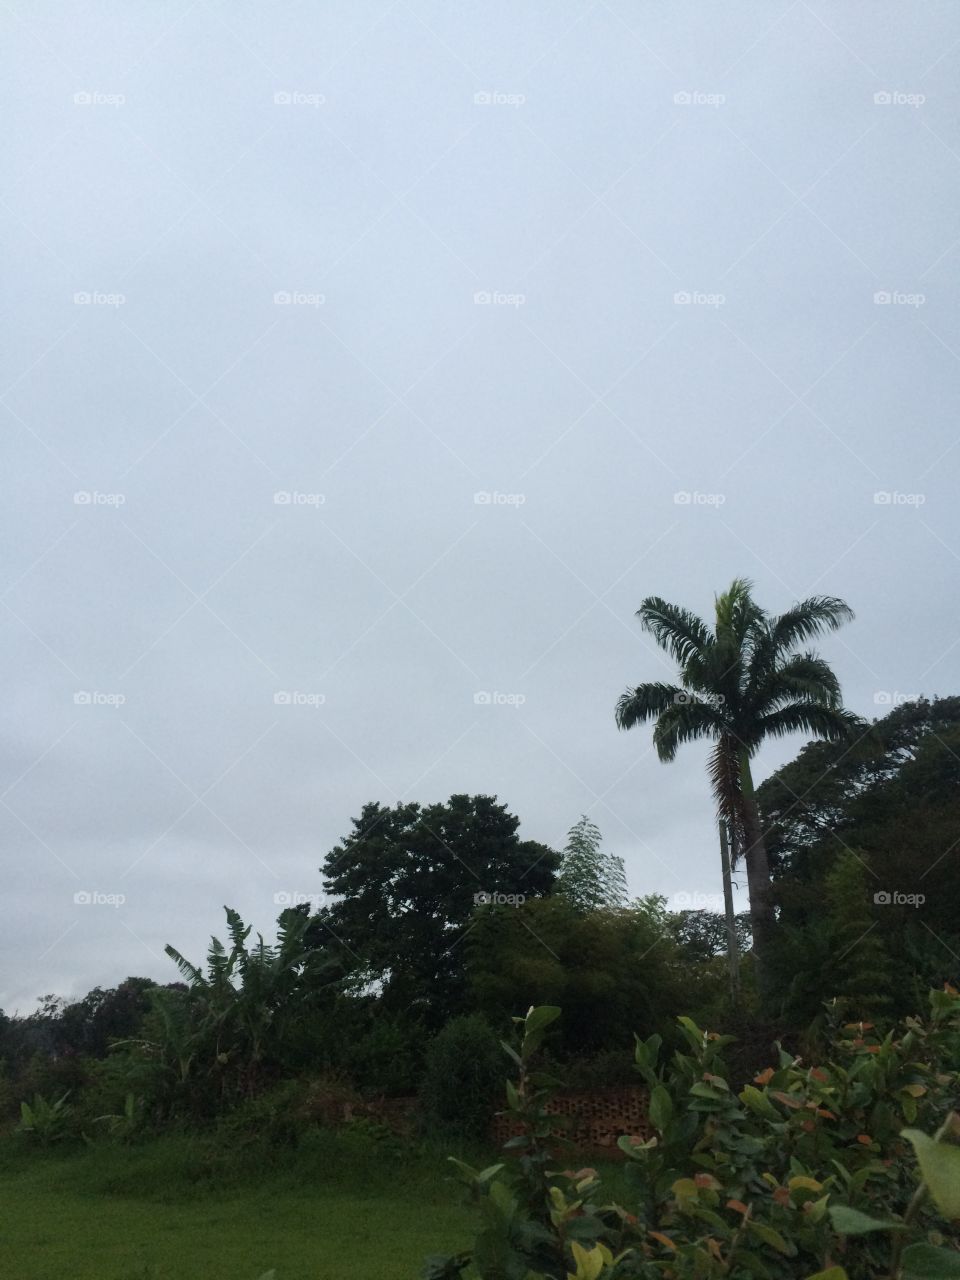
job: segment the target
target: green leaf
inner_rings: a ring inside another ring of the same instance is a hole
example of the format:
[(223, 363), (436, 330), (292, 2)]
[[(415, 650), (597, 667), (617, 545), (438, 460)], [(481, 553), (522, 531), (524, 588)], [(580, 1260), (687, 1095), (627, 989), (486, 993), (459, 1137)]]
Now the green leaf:
[(783, 1254), (791, 1256), (796, 1252), (795, 1247), (789, 1244), (779, 1232), (764, 1224), (750, 1221), (747, 1228), (761, 1240)]
[(524, 1021), (524, 1029), (526, 1034), (542, 1031), (561, 1015), (561, 1009), (556, 1006), (545, 1005), (531, 1008)]
[(524, 1030), (521, 1056), (524, 1061), (528, 1060), (539, 1047), (547, 1027), (559, 1017), (561, 1012), (560, 1008), (555, 1006), (541, 1006), (530, 1009), (524, 1021)]
[(834, 1229), (839, 1233), (845, 1235), (857, 1235), (877, 1231), (901, 1231), (905, 1229), (904, 1224), (899, 1222), (878, 1220), (848, 1206), (835, 1205), (830, 1207), (829, 1214)]
[(817, 1273), (807, 1278), (807, 1280), (848, 1280), (847, 1273), (843, 1267), (835, 1266)]
[(657, 1146), (659, 1140), (655, 1137), (638, 1143), (632, 1135), (623, 1135), (617, 1139), (617, 1147), (627, 1155), (634, 1158), (642, 1158), (640, 1153), (645, 1153)]
[(953, 1220), (960, 1218), (960, 1147), (944, 1142), (938, 1142), (920, 1130), (906, 1129), (901, 1132), (913, 1145), (923, 1178), (935, 1203), (946, 1218)]
[(650, 1119), (654, 1126), (662, 1132), (666, 1127), (673, 1115), (673, 1104), (670, 1094), (664, 1085), (658, 1084), (651, 1092), (648, 1110)]
[(956, 1280), (960, 1275), (960, 1253), (954, 1250), (940, 1249), (924, 1243), (917, 1243), (907, 1247), (902, 1256), (903, 1276), (905, 1280)]
[(782, 1117), (764, 1092), (751, 1085), (747, 1085), (739, 1095), (741, 1102), (751, 1110), (765, 1118), (782, 1121)]

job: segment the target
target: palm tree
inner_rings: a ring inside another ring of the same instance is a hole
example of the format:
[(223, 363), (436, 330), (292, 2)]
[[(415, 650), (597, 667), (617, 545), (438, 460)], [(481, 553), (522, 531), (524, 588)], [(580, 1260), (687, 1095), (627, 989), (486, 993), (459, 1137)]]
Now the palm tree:
[(742, 853), (746, 864), (755, 956), (761, 993), (766, 991), (769, 957), (776, 927), (773, 891), (750, 763), (764, 739), (801, 731), (828, 740), (839, 740), (864, 727), (861, 720), (842, 706), (839, 683), (828, 663), (812, 651), (797, 651), (808, 639), (838, 628), (854, 614), (838, 597), (812, 597), (799, 602), (779, 617), (770, 617), (752, 600), (752, 583), (737, 578), (728, 590), (715, 598), (716, 616), (713, 632), (696, 614), (655, 596), (645, 599), (637, 613), (643, 627), (680, 667), (680, 685), (650, 682), (628, 690), (618, 700), (615, 719), (622, 730), (655, 720), (653, 739), (661, 762), (673, 761), (681, 744), (704, 738), (715, 744), (707, 769), (721, 819), (726, 821), (734, 837), (734, 859)]

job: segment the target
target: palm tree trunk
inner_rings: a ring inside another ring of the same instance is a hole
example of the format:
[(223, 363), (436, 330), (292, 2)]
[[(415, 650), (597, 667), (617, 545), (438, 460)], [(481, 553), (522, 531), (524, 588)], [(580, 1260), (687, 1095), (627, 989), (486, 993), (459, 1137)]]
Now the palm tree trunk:
[(756, 800), (749, 760), (746, 752), (741, 752), (740, 763), (742, 809), (742, 821), (744, 833), (744, 857), (747, 874), (751, 923), (758, 989), (762, 1000), (766, 1001), (771, 993), (770, 961), (776, 933), (776, 923), (772, 885), (758, 805)]
[(730, 854), (728, 836), (728, 826), (725, 818), (720, 818), (719, 825), (722, 877), (726, 927), (728, 971), (730, 986), (731, 1007), (739, 1012), (740, 1001), (739, 956), (732, 891)]

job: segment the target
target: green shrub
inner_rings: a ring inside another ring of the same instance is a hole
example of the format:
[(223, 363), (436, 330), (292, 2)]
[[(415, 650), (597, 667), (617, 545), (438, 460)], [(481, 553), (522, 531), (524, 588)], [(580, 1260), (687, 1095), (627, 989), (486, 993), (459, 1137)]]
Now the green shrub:
[(426, 1130), (467, 1139), (481, 1139), (489, 1132), (502, 1073), (502, 1055), (497, 1038), (482, 1015), (475, 1014), (452, 1019), (428, 1045), (420, 1096)]
[(649, 1091), (650, 1135), (624, 1135), (618, 1144), (630, 1162), (635, 1188), (628, 1207), (603, 1199), (601, 1182), (593, 1169), (573, 1170), (545, 1109), (558, 1083), (531, 1069), (545, 1029), (560, 1014), (557, 1008), (539, 1007), (520, 1020), (517, 1048), (510, 1050), (520, 1078), (507, 1086), (507, 1104), (523, 1131), (505, 1145), (518, 1158), (480, 1171), (453, 1161), (481, 1212), (481, 1224), (471, 1253), (429, 1260), (423, 1274), (431, 1280), (453, 1280), (466, 1272), (483, 1280), (753, 1280), (913, 1280), (960, 1275), (960, 1118), (953, 1110), (960, 1085), (960, 995), (949, 988), (931, 993), (931, 1016), (925, 1023), (915, 1018), (880, 1038), (868, 1022), (835, 1027), (830, 1058), (811, 1066), (785, 1052), (737, 1094), (729, 1086), (722, 1053), (731, 1038), (703, 1031), (687, 1018), (678, 1019), (685, 1046), (664, 1062), (660, 1036), (636, 1041), (636, 1065)]
[(25, 1101), (21, 1102), (21, 1120), (16, 1131), (36, 1141), (43, 1147), (68, 1136), (72, 1109), (66, 1102), (67, 1094), (51, 1102), (46, 1099), (40, 1094), (35, 1094), (32, 1104)]

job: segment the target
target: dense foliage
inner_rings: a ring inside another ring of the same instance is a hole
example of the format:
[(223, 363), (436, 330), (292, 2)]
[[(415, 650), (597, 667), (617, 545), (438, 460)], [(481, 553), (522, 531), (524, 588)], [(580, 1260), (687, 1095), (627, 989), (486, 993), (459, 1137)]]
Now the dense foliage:
[(960, 1118), (954, 1112), (960, 1080), (960, 995), (953, 989), (931, 993), (929, 1020), (913, 1019), (883, 1036), (868, 1022), (834, 1027), (829, 1056), (809, 1064), (784, 1051), (739, 1093), (731, 1088), (722, 1053), (731, 1038), (703, 1031), (689, 1017), (679, 1019), (684, 1048), (666, 1056), (660, 1036), (636, 1040), (636, 1066), (649, 1091), (650, 1135), (624, 1135), (619, 1145), (631, 1163), (635, 1189), (623, 1203), (607, 1200), (594, 1169), (572, 1169), (547, 1106), (557, 1083), (536, 1070), (535, 1055), (560, 1010), (547, 1006), (529, 1010), (510, 1054), (517, 1068), (516, 1083), (507, 1083), (507, 1105), (522, 1129), (507, 1145), (503, 1162), (481, 1170), (453, 1161), (480, 1212), (475, 1248), (466, 1254), (429, 1259), (423, 1274), (433, 1280), (451, 1280), (464, 1274), (484, 1280), (716, 1280), (861, 1280), (960, 1276)]

